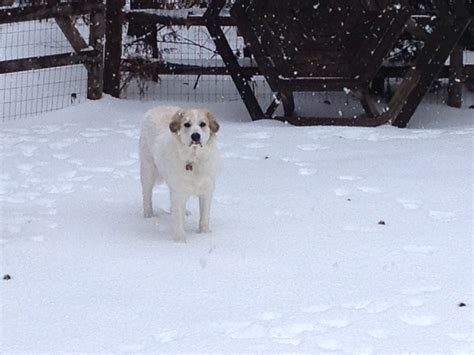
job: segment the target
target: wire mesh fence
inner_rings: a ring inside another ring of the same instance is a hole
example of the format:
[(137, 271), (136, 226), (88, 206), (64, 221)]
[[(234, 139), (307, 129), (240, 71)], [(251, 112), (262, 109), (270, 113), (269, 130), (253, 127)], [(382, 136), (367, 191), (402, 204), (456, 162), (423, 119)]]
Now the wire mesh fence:
[[(86, 97), (87, 87), (87, 72), (81, 64), (62, 67), (24, 71), (13, 73), (0, 74), (0, 115), (2, 122), (13, 120), (23, 117), (63, 108), (84, 101)], [(71, 46), (53, 19), (47, 20), (0, 24), (0, 62), (72, 52)], [(87, 17), (77, 19), (78, 27), (86, 39), (88, 35), (88, 28), (85, 24)], [(32, 2), (24, 1), (15, 1), (12, 6), (27, 6)]]
[[(153, 48), (144, 44), (144, 40), (147, 35), (142, 32), (137, 37), (134, 30), (126, 29), (125, 33), (130, 34), (124, 38), (124, 56), (129, 57), (137, 55), (150, 59), (151, 58), (168, 64), (189, 65), (200, 67), (223, 67), (224, 65), (206, 28), (198, 26), (166, 26), (158, 24), (152, 28), (157, 30), (152, 39), (157, 46), (153, 54)], [(240, 100), (240, 96), (230, 76), (226, 75), (160, 75), (153, 77), (141, 77), (128, 73), (124, 78), (122, 97), (132, 98), (190, 101), (201, 102), (219, 102)], [(132, 0), (127, 2), (127, 7), (134, 9), (150, 9), (181, 10), (188, 9), (187, 14), (202, 15), (209, 1), (201, 0)], [(244, 59), (244, 43), (243, 38), (239, 36), (234, 26), (222, 27), (229, 44), (237, 58)], [(270, 102), (272, 93), (263, 77), (254, 77), (252, 85), (258, 99)], [(233, 4), (235, 0), (226, 0), (227, 9)], [(251, 58), (247, 58), (249, 65), (256, 65)]]
[[(219, 102), (240, 100), (240, 96), (230, 76), (226, 75), (159, 75), (155, 78), (125, 73), (122, 97), (132, 98), (190, 101), (203, 102)], [(190, 65), (198, 67), (224, 67), (224, 63), (217, 52), (213, 41), (205, 27), (194, 26), (190, 27), (178, 26), (158, 26), (156, 41), (158, 48), (158, 58), (153, 58), (170, 65)], [(136, 37), (128, 36), (124, 42), (124, 57), (132, 57), (136, 55), (149, 59), (153, 59), (152, 49), (137, 45)], [(237, 58), (244, 59), (244, 43), (243, 38), (239, 36), (235, 27), (222, 27), (229, 44)], [(263, 77), (254, 77), (252, 85), (257, 97), (262, 100), (270, 101), (272, 93)], [(245, 58), (248, 65), (256, 65), (251, 58)]]

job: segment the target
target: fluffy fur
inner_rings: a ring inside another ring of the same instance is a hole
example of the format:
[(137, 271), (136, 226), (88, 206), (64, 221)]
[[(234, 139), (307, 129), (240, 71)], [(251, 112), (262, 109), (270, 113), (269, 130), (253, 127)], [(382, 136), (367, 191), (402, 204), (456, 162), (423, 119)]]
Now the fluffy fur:
[(185, 242), (184, 220), (186, 209), (186, 203), (189, 197), (194, 195), (199, 197), (200, 214), (199, 231), (203, 233), (210, 233), (209, 222), (211, 202), (218, 166), (218, 154), (216, 144), (216, 134), (219, 129), (219, 125), (212, 114), (204, 109), (181, 109), (177, 107), (157, 107), (147, 112), (143, 120), (140, 137), (140, 161), (144, 216), (148, 218), (153, 215), (152, 200), (152, 193), (154, 184), (164, 182), (168, 185), (170, 192), (172, 221), (175, 241), (180, 242)]

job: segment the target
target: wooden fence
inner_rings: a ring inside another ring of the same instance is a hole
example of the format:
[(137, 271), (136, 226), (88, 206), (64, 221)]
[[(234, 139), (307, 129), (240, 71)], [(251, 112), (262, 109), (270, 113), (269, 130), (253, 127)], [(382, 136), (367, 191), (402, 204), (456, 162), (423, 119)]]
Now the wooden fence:
[[(87, 97), (91, 99), (101, 99), (103, 91), (103, 46), (105, 31), (105, 3), (101, 0), (34, 0), (21, 2), (21, 6), (14, 6), (14, 0), (2, 0), (0, 5), (10, 7), (0, 8), (0, 24), (4, 24), (51, 19), (56, 23), (72, 47), (74, 51), (63, 53), (0, 61), (0, 74), (5, 74), (40, 69), (51, 68), (81, 64), (85, 66), (88, 72)], [(89, 23), (89, 40), (83, 38), (74, 23), (73, 16), (86, 16), (90, 16)]]
[[(169, 75), (231, 75), (239, 93), (245, 102), (251, 94), (246, 84), (252, 77), (265, 75), (261, 67), (254, 61), (245, 61), (254, 55), (247, 47), (239, 57), (231, 50), (221, 29), (224, 26), (236, 26), (236, 18), (230, 15), (228, 8), (215, 13), (209, 5), (218, 1), (188, 0), (132, 0), (131, 6), (126, 6), (126, 0), (0, 0), (0, 24), (14, 23), (27, 21), (48, 20), (54, 21), (70, 44), (73, 50), (69, 52), (0, 61), (0, 74), (81, 64), (87, 69), (88, 76), (87, 95), (88, 99), (99, 99), (104, 92), (116, 97), (120, 96), (122, 73), (127, 72), (149, 72), (156, 76)], [(156, 42), (156, 28), (158, 26), (199, 26), (208, 30), (215, 43), (217, 57), (220, 64), (204, 66), (181, 63), (168, 63), (159, 56), (160, 49)], [(463, 82), (473, 87), (474, 67), (463, 63), (463, 44), (452, 50), (450, 65), (442, 66), (438, 78), (449, 78), (448, 95), (448, 104), (455, 107), (461, 107)], [(123, 51), (124, 26), (126, 23), (130, 32), (144, 32), (146, 43), (152, 47), (155, 59), (125, 56)], [(380, 93), (384, 90), (383, 83), (388, 78), (403, 78), (410, 69), (410, 65), (388, 65), (384, 64), (372, 82), (372, 88)], [(89, 25), (89, 38), (85, 39), (76, 27), (73, 16), (90, 16)], [(423, 24), (423, 17), (416, 18), (418, 28), (409, 25), (413, 22), (408, 22), (406, 31), (416, 36), (420, 35), (419, 29)], [(184, 5), (195, 6), (191, 9), (178, 9)], [(219, 4), (232, 3), (234, 1), (219, 0)], [(205, 7), (200, 11), (196, 11), (196, 7)], [(425, 21), (431, 21), (429, 15)]]

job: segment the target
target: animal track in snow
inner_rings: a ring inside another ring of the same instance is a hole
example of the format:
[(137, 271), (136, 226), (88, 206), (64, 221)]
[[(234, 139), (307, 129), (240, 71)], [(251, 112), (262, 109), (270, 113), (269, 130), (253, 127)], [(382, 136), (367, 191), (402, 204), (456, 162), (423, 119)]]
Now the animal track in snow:
[(360, 186), (356, 188), (358, 189), (358, 190), (368, 194), (376, 194), (381, 193), (381, 190), (377, 188), (372, 187)]
[(356, 232), (373, 233), (377, 232), (381, 229), (379, 229), (375, 227), (365, 227), (349, 225), (344, 227), (343, 230), (347, 232)]
[(339, 179), (345, 181), (353, 181), (362, 180), (362, 178), (357, 176), (353, 176), (347, 175), (345, 176), (339, 176)]
[(80, 140), (73, 138), (68, 138), (57, 142), (51, 143), (49, 145), (50, 149), (55, 150), (61, 150), (70, 146), (78, 142)]
[(154, 339), (161, 342), (162, 343), (167, 343), (175, 340), (178, 336), (178, 332), (173, 330), (174, 331), (168, 331), (164, 332), (154, 335)]
[(297, 148), (303, 151), (312, 151), (328, 149), (327, 147), (323, 147), (319, 145), (315, 144), (300, 144), (302, 145), (297, 145)]
[(244, 156), (239, 153), (227, 152), (221, 154), (221, 158), (228, 159), (232, 158), (233, 159), (252, 160), (256, 161), (261, 159), (259, 157), (251, 156)]
[(120, 352), (129, 353), (136, 353), (143, 352), (144, 348), (145, 350), (145, 345), (143, 344), (129, 344), (121, 346), (121, 348)]
[(314, 306), (305, 307), (301, 309), (302, 312), (307, 313), (320, 313), (328, 311), (332, 307), (329, 305), (312, 305)]
[(28, 173), (32, 171), (33, 169), (37, 167), (46, 165), (46, 163), (24, 163), (26, 164), (21, 164), (17, 165), (17, 169), (23, 172)]
[(265, 312), (260, 314), (255, 318), (262, 321), (266, 321), (278, 319), (282, 317), (283, 316), (279, 313), (275, 312)]
[(372, 329), (374, 330), (370, 330), (366, 333), (370, 336), (376, 339), (387, 339), (389, 336), (389, 332), (385, 330), (381, 329)]
[(454, 220), (455, 218), (455, 214), (454, 212), (446, 211), (433, 211), (433, 210), (429, 212), (429, 215), (432, 219), (444, 222), (449, 222)]
[(57, 126), (33, 126), (35, 127), (32, 127), (34, 133), (42, 135), (47, 135), (61, 131), (61, 127)]
[(325, 350), (334, 351), (339, 350), (341, 349), (341, 345), (340, 342), (334, 339), (329, 338), (325, 337), (326, 338), (318, 338), (316, 342), (319, 347)]
[(427, 315), (422, 315), (406, 314), (400, 316), (400, 320), (409, 325), (420, 326), (428, 326), (432, 325), (436, 323), (437, 319), (435, 316)]
[(26, 145), (22, 145), (20, 148), (20, 149), (25, 157), (32, 157), (34, 154), (38, 149), (38, 147), (36, 146)]
[(456, 341), (473, 342), (474, 342), (474, 335), (471, 331), (471, 333), (467, 333), (467, 332), (465, 333), (448, 333), (448, 336), (452, 339)]
[(45, 186), (44, 192), (50, 194), (66, 194), (73, 193), (75, 190), (73, 185), (71, 184), (60, 184), (58, 185), (53, 185), (46, 187)]
[(366, 310), (367, 312), (372, 314), (381, 313), (386, 311), (392, 307), (393, 305), (388, 302), (382, 301), (374, 301), (376, 302), (371, 302), (366, 308)]
[(398, 202), (406, 209), (409, 210), (415, 210), (419, 208), (421, 204), (421, 202), (413, 200), (399, 198), (397, 201)]
[(52, 154), (53, 158), (60, 160), (64, 160), (70, 158), (70, 155), (66, 154)]
[(233, 197), (229, 195), (218, 195), (214, 197), (214, 201), (218, 203), (219, 204), (225, 205), (229, 205), (230, 206), (239, 204), (240, 200), (240, 199)]
[(440, 290), (441, 290), (441, 288), (436, 286), (418, 286), (420, 287), (415, 287), (403, 290), (402, 293), (406, 295), (419, 295), (436, 292)]
[(409, 306), (414, 308), (423, 306), (424, 304), (424, 303), (421, 299), (415, 298), (408, 300), (408, 304)]
[(349, 194), (349, 193), (346, 189), (340, 188), (338, 188), (334, 190), (335, 195), (341, 197), (348, 196)]
[(267, 132), (256, 132), (254, 133), (248, 133), (241, 136), (238, 138), (251, 139), (270, 139), (272, 135)]
[[(322, 331), (321, 328), (317, 328), (314, 324), (310, 323), (293, 323), (295, 324), (290, 324), (279, 326), (269, 328), (269, 337), (277, 339), (277, 343), (283, 340), (284, 343), (295, 345), (297, 345), (301, 342), (295, 338), (301, 334), (307, 332), (318, 331)], [(288, 342), (288, 340), (292, 339), (295, 341)]]
[(372, 302), (370, 301), (367, 300), (363, 301), (354, 301), (341, 304), (342, 308), (349, 309), (358, 310), (367, 308)]
[(406, 251), (406, 252), (418, 254), (431, 255), (438, 250), (437, 249), (437, 248), (431, 246), (413, 245), (407, 245), (402, 248)]
[(81, 132), (80, 135), (81, 136), (85, 138), (99, 138), (109, 136), (109, 133), (101, 132)]
[(324, 326), (331, 328), (344, 328), (350, 325), (351, 324), (347, 319), (341, 318), (336, 318), (332, 319), (326, 319), (318, 320), (320, 321), (318, 322)]
[(80, 170), (88, 172), (103, 173), (110, 173), (114, 172), (115, 169), (111, 167), (81, 167)]
[(246, 148), (253, 149), (259, 149), (264, 148), (269, 146), (269, 145), (264, 143), (258, 142), (255, 142), (245, 145)]
[(250, 339), (263, 338), (268, 336), (268, 329), (260, 324), (256, 324), (254, 323), (239, 329), (228, 332), (228, 334), (231, 338), (236, 339)]
[(307, 176), (311, 176), (316, 174), (317, 172), (317, 170), (313, 168), (301, 168), (298, 170), (298, 174), (300, 175)]
[(126, 160), (115, 163), (115, 165), (120, 166), (131, 166), (137, 163), (138, 162), (134, 159), (129, 159), (131, 160)]

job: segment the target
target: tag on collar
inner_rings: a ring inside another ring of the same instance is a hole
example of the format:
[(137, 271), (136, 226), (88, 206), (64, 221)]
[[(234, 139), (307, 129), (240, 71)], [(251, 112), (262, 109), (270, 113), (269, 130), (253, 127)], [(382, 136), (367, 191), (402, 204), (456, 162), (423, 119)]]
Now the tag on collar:
[(193, 167), (191, 163), (187, 163), (186, 166), (186, 171), (192, 171), (193, 169)]

